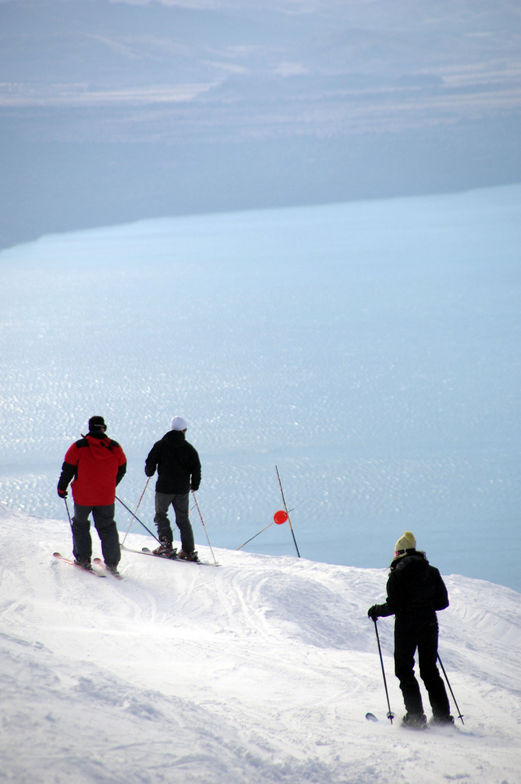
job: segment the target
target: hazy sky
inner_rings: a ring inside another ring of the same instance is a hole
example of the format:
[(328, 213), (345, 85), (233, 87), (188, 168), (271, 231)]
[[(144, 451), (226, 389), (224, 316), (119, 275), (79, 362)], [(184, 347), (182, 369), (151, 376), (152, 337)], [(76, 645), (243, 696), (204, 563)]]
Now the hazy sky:
[(521, 107), (521, 9), (517, 0), (265, 0), (117, 0), (0, 0), (0, 125), (4, 190), (0, 245), (40, 233), (175, 213), (285, 204), (306, 203), (445, 190), (521, 180), (519, 148)]

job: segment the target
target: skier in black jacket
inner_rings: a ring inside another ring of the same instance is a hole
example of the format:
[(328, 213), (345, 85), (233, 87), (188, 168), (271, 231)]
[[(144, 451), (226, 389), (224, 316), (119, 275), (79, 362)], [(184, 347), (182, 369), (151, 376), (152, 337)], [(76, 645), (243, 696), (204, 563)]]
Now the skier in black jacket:
[(177, 553), (177, 557), (189, 560), (197, 560), (197, 554), (194, 549), (194, 538), (189, 516), (189, 490), (198, 491), (201, 479), (201, 465), (197, 451), (185, 438), (187, 423), (182, 417), (177, 416), (172, 419), (171, 430), (155, 443), (147, 457), (145, 464), (145, 472), (148, 477), (153, 476), (157, 467), (158, 475), (155, 498), (155, 519), (160, 545), (154, 552), (161, 555), (174, 556), (172, 531), (167, 513), (170, 503), (174, 508), (176, 524), (180, 531), (182, 549)]
[(449, 724), (453, 723), (444, 683), (437, 668), (438, 644), (438, 626), (436, 611), (444, 609), (449, 605), (447, 590), (438, 569), (430, 565), (424, 553), (416, 550), (416, 540), (411, 532), (405, 531), (395, 544), (394, 558), (391, 564), (387, 585), (387, 599), (384, 604), (374, 605), (368, 609), (368, 616), (375, 621), (379, 617), (395, 615), (394, 651), (395, 675), (399, 680), (407, 713), (402, 721), (405, 725), (422, 728), (426, 723), (419, 685), (414, 674), (414, 656), (417, 648), (420, 675), (426, 687), (433, 714), (431, 722), (438, 724)]

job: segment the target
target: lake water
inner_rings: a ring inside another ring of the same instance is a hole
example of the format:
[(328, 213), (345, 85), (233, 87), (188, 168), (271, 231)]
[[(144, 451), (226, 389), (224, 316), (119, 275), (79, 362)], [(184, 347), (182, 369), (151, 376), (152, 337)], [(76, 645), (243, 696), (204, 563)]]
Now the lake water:
[[(0, 442), (0, 503), (69, 525), (55, 488), (66, 448), (84, 432), (89, 415), (101, 413), (128, 456), (128, 472), (117, 493), (133, 509), (145, 487), (144, 460), (153, 443), (168, 429), (172, 415), (181, 413), (189, 422), (188, 438), (200, 452), (204, 477), (198, 497), (212, 545), (235, 548), (269, 524), (282, 501), (275, 466), (279, 468), (297, 542), (303, 558), (358, 566), (385, 567), (402, 530), (411, 529), (432, 562), (444, 572), (485, 578), (521, 590), (519, 517), (521, 508), (520, 358), (521, 252), (521, 185), (451, 195), (161, 219), (48, 237), (0, 252), (2, 291)], [(272, 554), (296, 553), (288, 526), (270, 526), (245, 549)], [(142, 500), (138, 515), (153, 528), (153, 482)], [(118, 504), (118, 525), (125, 531), (132, 519)], [(207, 543), (194, 509), (196, 541)]]

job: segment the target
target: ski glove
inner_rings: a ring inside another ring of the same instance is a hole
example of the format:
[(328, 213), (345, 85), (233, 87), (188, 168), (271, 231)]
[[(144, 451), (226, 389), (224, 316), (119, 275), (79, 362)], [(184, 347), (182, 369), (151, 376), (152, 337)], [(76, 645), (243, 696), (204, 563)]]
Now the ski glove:
[(65, 499), (67, 496), (68, 495), (67, 490), (63, 490), (59, 488), (58, 487), (57, 492), (59, 497)]
[(369, 608), (368, 613), (367, 613), (369, 618), (370, 618), (374, 621), (376, 621), (379, 616), (378, 607), (378, 605), (374, 605)]

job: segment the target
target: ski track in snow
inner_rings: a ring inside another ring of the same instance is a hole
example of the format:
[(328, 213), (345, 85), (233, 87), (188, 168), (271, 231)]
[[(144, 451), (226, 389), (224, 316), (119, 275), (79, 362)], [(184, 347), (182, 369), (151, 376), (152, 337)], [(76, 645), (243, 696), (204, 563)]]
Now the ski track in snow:
[[(521, 684), (518, 660), (521, 641), (521, 607), (519, 594), (504, 587), (455, 575), (446, 578), (452, 606), (440, 614), (440, 653), (466, 721), (455, 728), (412, 733), (398, 727), (403, 705), (392, 667), (392, 619), (381, 619), (379, 628), (395, 724), (389, 725), (373, 626), (366, 616), (367, 606), (384, 596), (387, 571), (321, 564), (291, 557), (263, 556), (218, 549), (219, 568), (156, 560), (124, 551), (120, 568), (125, 580), (97, 580), (51, 557), (54, 549), (70, 554), (70, 538), (61, 521), (44, 520), (0, 509), (0, 667), (3, 698), (0, 782), (91, 783), (255, 784), (265, 782), (328, 784), (465, 781), (483, 784), (517, 784), (520, 766)], [(131, 534), (129, 544), (139, 548), (150, 539)], [(368, 709), (381, 719), (375, 725), (364, 720)], [(20, 552), (21, 538), (31, 541), (32, 547)], [(94, 555), (99, 553), (98, 537), (93, 531)], [(198, 545), (205, 559), (212, 559), (208, 548)]]

